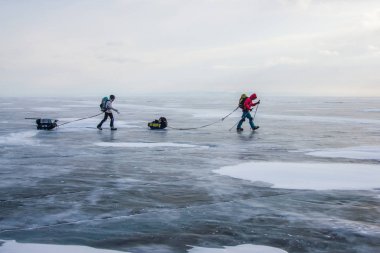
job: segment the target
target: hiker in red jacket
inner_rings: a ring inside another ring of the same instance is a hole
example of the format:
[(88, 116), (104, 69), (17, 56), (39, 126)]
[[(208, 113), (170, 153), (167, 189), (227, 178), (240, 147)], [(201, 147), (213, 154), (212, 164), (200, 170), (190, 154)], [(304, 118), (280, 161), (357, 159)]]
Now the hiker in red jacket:
[(242, 125), (245, 120), (245, 118), (247, 118), (249, 119), (249, 123), (251, 127), (252, 130), (255, 130), (259, 128), (259, 126), (255, 126), (253, 120), (252, 115), (251, 117), (250, 111), (252, 111), (252, 107), (257, 105), (260, 104), (260, 99), (258, 102), (254, 103), (253, 100), (257, 99), (257, 97), (255, 93), (249, 97), (245, 99), (243, 109), (242, 108), (243, 113), (241, 119), (238, 124), (237, 127), (237, 131), (243, 131)]

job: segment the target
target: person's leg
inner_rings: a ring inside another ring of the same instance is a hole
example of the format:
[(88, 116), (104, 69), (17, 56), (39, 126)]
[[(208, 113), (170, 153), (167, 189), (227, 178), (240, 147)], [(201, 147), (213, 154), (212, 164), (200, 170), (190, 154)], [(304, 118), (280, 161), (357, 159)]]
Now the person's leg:
[(110, 118), (110, 127), (113, 128), (114, 128), (114, 118), (112, 113), (108, 113), (108, 114)]
[(241, 119), (238, 124), (237, 127), (238, 130), (241, 129), (242, 125), (245, 120), (246, 114), (247, 113), (243, 111), (243, 113)]
[(107, 113), (104, 113), (104, 117), (102, 121), (97, 125), (97, 128), (101, 128), (102, 124), (106, 121), (108, 116)]
[(253, 131), (254, 130), (256, 129), (256, 128), (254, 124), (253, 119), (250, 113), (251, 112), (248, 112), (246, 117), (249, 119), (249, 123)]

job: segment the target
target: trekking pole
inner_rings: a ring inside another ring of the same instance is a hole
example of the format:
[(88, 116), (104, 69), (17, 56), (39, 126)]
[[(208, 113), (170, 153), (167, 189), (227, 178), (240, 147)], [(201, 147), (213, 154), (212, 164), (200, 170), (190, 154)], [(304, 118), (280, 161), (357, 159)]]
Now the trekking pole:
[(239, 106), (235, 108), (232, 112), (225, 116), (226, 117), (221, 118), (221, 121), (223, 121), (233, 113), (240, 108), (239, 107)]
[[(222, 118), (222, 121), (234, 112), (240, 108), (241, 107), (237, 106), (236, 109), (224, 118)], [(231, 129), (235, 127), (238, 123), (239, 123), (240, 119), (233, 127), (228, 130), (231, 131)]]
[(254, 114), (253, 120), (254, 122), (255, 116), (256, 115), (259, 105), (258, 103)]
[[(252, 120), (254, 120), (255, 117), (259, 106), (259, 103), (257, 106)], [(230, 132), (240, 121), (240, 120), (232, 126), (229, 130)]]
[(229, 130), (230, 132), (240, 121), (240, 120), (232, 126)]

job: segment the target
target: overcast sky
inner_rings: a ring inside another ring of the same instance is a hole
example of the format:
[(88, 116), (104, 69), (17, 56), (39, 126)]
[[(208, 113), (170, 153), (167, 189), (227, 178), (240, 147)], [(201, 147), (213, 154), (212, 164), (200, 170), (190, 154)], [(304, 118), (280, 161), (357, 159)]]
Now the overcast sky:
[(380, 96), (380, 0), (101, 0), (0, 0), (0, 83), (2, 96), (61, 96), (82, 96), (111, 94), (126, 95), (138, 92), (149, 93), (156, 92), (246, 92), (255, 91), (261, 94), (286, 95), (360, 96)]

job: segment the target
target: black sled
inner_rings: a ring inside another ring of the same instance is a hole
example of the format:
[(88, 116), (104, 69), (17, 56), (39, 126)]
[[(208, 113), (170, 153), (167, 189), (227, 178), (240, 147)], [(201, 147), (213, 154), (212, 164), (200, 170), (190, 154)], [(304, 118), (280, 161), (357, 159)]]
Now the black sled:
[(164, 129), (168, 126), (167, 121), (165, 117), (161, 117), (157, 120), (155, 120), (149, 123), (148, 122), (148, 127), (151, 127), (149, 128), (153, 130), (160, 129)]
[(57, 124), (58, 120), (50, 119), (37, 119), (36, 122), (37, 126), (37, 130), (51, 130), (57, 127), (58, 126)]

